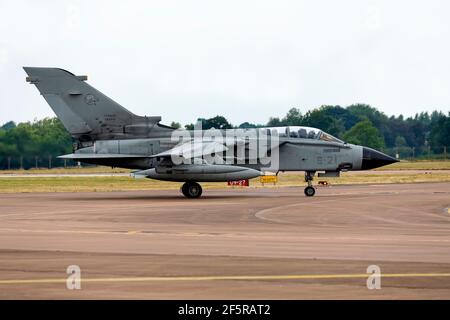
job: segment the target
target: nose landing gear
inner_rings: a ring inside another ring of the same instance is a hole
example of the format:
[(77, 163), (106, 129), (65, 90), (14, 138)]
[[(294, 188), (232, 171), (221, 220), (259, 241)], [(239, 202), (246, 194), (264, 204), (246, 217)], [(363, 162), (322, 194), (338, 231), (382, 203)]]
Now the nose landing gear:
[(304, 192), (305, 196), (310, 197), (314, 196), (315, 194), (315, 189), (312, 184), (313, 176), (314, 178), (315, 172), (313, 171), (306, 171), (305, 174), (305, 182), (309, 183), (308, 184), (308, 185), (304, 190)]

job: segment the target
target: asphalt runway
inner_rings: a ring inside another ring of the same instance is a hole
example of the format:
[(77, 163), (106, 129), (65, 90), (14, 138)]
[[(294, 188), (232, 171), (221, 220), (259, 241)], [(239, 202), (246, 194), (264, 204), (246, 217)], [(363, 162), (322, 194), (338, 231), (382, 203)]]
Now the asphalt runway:
[[(206, 189), (201, 199), (186, 199), (177, 191), (139, 191), (94, 193), (44, 193), (0, 194), (0, 299), (18, 298), (33, 299), (49, 298), (178, 299), (364, 299), (450, 299), (450, 183), (424, 183), (319, 187), (314, 198), (305, 198), (302, 187), (229, 189)], [(82, 290), (67, 290), (66, 285), (66, 267), (77, 264), (81, 269)], [(377, 265), (381, 270), (381, 289), (369, 290), (366, 285), (368, 265)]]

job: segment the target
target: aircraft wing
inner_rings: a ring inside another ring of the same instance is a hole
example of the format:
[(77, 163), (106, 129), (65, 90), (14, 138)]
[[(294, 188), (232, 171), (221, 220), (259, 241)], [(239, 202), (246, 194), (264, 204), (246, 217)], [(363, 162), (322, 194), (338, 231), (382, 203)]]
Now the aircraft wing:
[(117, 154), (103, 153), (99, 154), (95, 153), (71, 153), (73, 154), (68, 154), (60, 156), (57, 157), (63, 159), (68, 159), (78, 161), (97, 159), (117, 159), (138, 158), (148, 158), (148, 156), (143, 155), (121, 154)]
[[(217, 154), (223, 152), (225, 153), (230, 147), (234, 147), (236, 145), (243, 145), (247, 150), (251, 147), (248, 140), (236, 139), (226, 139), (220, 142), (212, 140), (204, 140), (196, 141), (196, 139), (181, 143), (170, 149), (164, 151), (157, 154), (151, 155), (124, 154), (102, 153), (86, 153), (82, 152), (63, 155), (57, 158), (68, 159), (76, 161), (91, 160), (114, 159), (162, 158), (182, 157), (185, 159), (200, 158), (208, 155)], [(279, 144), (271, 147), (271, 149), (281, 146)], [(234, 155), (235, 158), (238, 155)]]
[(151, 158), (162, 157), (160, 158), (178, 157), (182, 157), (186, 159), (197, 158), (215, 153), (219, 153), (228, 150), (228, 148), (225, 144), (214, 141), (202, 141), (198, 142), (192, 141), (187, 142), (183, 143), (176, 146), (171, 149), (162, 152), (155, 155), (150, 156)]

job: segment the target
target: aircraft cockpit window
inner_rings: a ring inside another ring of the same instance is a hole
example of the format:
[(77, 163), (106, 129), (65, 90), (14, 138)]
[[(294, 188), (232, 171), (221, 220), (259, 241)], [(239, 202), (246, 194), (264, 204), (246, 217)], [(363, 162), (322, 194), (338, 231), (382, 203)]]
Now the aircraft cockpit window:
[(294, 126), (287, 127), (277, 127), (265, 128), (270, 131), (276, 131), (280, 137), (296, 138), (309, 139), (313, 139), (332, 142), (338, 142), (342, 143), (342, 141), (329, 134), (326, 133), (318, 129), (310, 127)]
[(315, 139), (316, 138), (316, 134), (315, 132), (311, 130), (311, 131), (308, 132), (307, 138), (311, 139)]
[(306, 139), (319, 139), (320, 133), (320, 132), (318, 129), (306, 127), (292, 127), (291, 130), (291, 132), (295, 131), (295, 137)]
[(299, 138), (307, 138), (307, 133), (306, 129), (302, 128), (298, 130), (298, 132)]
[(333, 142), (338, 142), (342, 143), (342, 141), (338, 139), (331, 135), (324, 132), (321, 132), (320, 137), (319, 139), (324, 141)]

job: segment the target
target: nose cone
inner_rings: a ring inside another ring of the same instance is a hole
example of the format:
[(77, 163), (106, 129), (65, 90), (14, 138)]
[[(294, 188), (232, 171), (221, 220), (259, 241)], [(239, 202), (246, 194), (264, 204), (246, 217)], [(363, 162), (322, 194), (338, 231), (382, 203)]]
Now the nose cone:
[(363, 153), (362, 164), (361, 169), (364, 170), (372, 169), (398, 162), (398, 160), (383, 153), (367, 147), (363, 147)]

